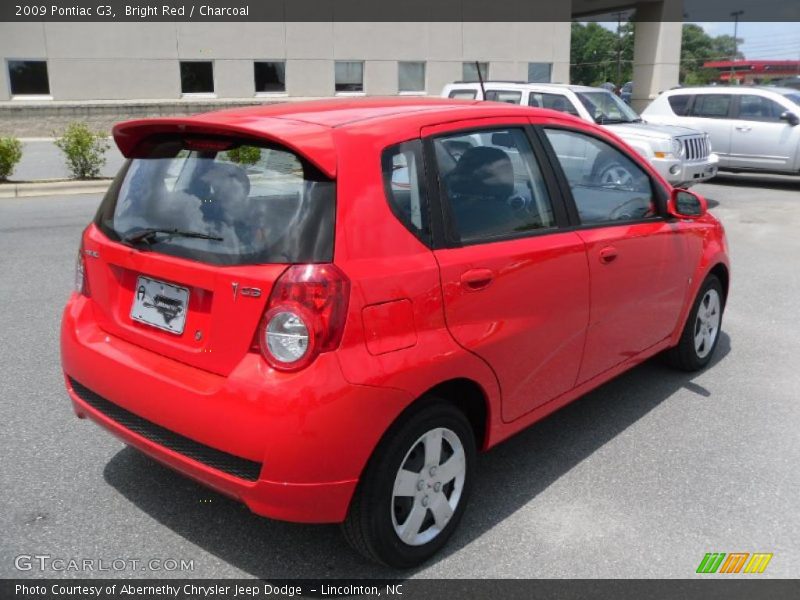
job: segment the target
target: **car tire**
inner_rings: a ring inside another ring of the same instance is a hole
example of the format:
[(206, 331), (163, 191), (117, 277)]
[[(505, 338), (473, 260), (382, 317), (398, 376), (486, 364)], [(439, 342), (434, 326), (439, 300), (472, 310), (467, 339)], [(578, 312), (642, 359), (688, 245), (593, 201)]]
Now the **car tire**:
[(716, 349), (720, 337), (722, 318), (726, 299), (721, 282), (715, 275), (709, 275), (702, 284), (689, 314), (678, 344), (665, 353), (666, 360), (671, 366), (686, 371), (697, 371), (706, 367), (711, 360)]
[(420, 400), (418, 405), (402, 416), (387, 432), (370, 459), (352, 499), (347, 517), (341, 528), (349, 544), (367, 558), (390, 567), (404, 569), (416, 566), (426, 561), (443, 547), (456, 528), (464, 512), (472, 485), (476, 452), (475, 435), (465, 415), (452, 404), (437, 398), (428, 397)]

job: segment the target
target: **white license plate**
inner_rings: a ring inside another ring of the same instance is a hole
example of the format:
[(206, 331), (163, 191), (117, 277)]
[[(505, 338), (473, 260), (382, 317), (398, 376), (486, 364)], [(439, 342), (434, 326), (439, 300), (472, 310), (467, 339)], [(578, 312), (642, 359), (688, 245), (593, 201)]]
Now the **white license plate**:
[(131, 314), (132, 319), (175, 334), (182, 334), (185, 324), (188, 307), (189, 293), (188, 289), (145, 277), (140, 275), (137, 280)]

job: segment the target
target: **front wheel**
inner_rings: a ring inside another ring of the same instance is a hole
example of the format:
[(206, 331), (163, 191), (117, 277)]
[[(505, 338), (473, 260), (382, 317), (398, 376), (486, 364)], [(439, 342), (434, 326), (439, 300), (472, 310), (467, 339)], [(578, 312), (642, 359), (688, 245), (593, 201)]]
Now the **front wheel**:
[(714, 275), (709, 275), (703, 283), (696, 298), (677, 346), (667, 351), (666, 358), (671, 365), (677, 368), (688, 371), (697, 371), (707, 366), (711, 359), (718, 343), (725, 297), (720, 280)]
[(435, 399), (423, 399), (424, 407), (403, 418), (390, 429), (370, 460), (352, 500), (349, 512), (343, 527), (343, 533), (350, 544), (366, 557), (394, 568), (409, 568), (424, 562), (439, 550), (453, 533), (463, 513), (471, 486), (476, 452), (474, 434), (464, 414), (451, 404)]

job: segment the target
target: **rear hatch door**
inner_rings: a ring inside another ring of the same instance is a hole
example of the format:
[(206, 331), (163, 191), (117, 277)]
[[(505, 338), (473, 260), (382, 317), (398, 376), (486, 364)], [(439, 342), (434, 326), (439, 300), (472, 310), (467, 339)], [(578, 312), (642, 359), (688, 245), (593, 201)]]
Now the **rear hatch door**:
[(290, 264), (332, 261), (335, 206), (335, 182), (299, 154), (284, 147), (225, 136), (165, 135), (143, 145), (117, 176), (84, 238), (84, 260), (95, 316), (103, 330), (137, 345), (204, 370), (227, 375), (250, 349), (273, 284)]

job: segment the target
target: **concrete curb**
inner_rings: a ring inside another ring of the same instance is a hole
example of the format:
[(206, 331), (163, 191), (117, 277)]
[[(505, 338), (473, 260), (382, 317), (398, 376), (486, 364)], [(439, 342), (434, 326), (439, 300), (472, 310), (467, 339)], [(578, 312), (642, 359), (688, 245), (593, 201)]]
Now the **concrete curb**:
[(0, 184), (0, 198), (8, 198), (29, 197), (51, 195), (69, 195), (99, 193), (105, 192), (111, 183), (110, 179), (96, 180), (46, 181), (27, 183), (12, 183)]

